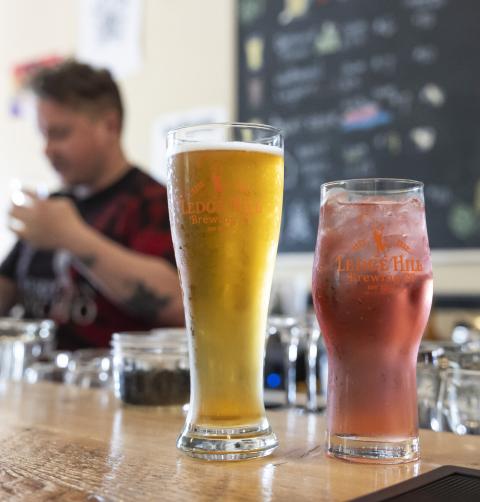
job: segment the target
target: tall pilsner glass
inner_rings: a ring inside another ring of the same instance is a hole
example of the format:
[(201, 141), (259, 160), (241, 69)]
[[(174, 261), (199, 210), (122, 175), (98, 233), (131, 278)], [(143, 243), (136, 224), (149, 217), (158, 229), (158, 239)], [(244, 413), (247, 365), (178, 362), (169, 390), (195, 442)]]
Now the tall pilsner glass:
[(313, 272), (313, 292), (315, 309), (327, 347), (329, 370), (327, 405), (327, 448), (328, 454), (358, 462), (399, 463), (415, 460), (419, 457), (418, 426), (416, 392), (416, 362), (419, 345), (430, 311), (432, 296), (432, 272), (426, 226), (422, 183), (408, 180), (384, 179), (358, 179), (322, 184), (319, 228)]
[(263, 400), (263, 364), (268, 303), (280, 229), (283, 189), (283, 139), (279, 131), (267, 126), (248, 124), (213, 124), (175, 130), (168, 134), (168, 199), (177, 263), (180, 273), (190, 346), (191, 400), (185, 425), (177, 441), (177, 447), (191, 456), (214, 460), (237, 460), (268, 455), (279, 444), (266, 418)]

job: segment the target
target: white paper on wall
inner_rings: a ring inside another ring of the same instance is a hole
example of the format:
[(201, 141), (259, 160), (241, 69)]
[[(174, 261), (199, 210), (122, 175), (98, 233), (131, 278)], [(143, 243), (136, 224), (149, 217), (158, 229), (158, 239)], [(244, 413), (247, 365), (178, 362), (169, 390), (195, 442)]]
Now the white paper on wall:
[(137, 71), (141, 64), (141, 40), (143, 0), (80, 0), (79, 25), (79, 35), (77, 47), (77, 58), (94, 66), (108, 68), (116, 78), (123, 78)]
[(223, 122), (228, 121), (228, 115), (225, 107), (211, 107), (207, 108), (197, 108), (181, 112), (160, 115), (155, 120), (152, 127), (151, 148), (151, 169), (152, 175), (162, 183), (166, 183), (166, 139), (169, 131), (180, 127)]

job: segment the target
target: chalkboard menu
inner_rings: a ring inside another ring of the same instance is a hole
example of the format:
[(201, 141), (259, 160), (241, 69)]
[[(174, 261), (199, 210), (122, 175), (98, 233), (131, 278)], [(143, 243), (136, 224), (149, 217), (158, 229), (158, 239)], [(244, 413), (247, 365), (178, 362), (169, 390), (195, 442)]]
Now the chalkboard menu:
[(313, 251), (318, 221), (320, 183), (330, 180), (369, 177), (387, 177), (419, 179), (424, 182), (430, 243), (432, 248), (480, 248), (480, 1), (475, 0), (238, 0), (238, 120), (269, 123), (283, 129), (286, 138), (284, 211), (280, 251)]

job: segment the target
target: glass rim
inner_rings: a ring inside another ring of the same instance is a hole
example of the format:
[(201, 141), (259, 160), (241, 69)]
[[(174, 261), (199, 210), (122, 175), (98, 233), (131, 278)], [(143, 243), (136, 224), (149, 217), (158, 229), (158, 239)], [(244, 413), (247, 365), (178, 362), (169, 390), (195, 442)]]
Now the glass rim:
[(15, 333), (6, 334), (0, 333), (0, 346), (6, 345), (19, 342), (24, 343), (37, 342), (36, 334), (32, 332), (19, 332)]
[(119, 348), (134, 349), (156, 349), (160, 351), (188, 351), (188, 337), (186, 328), (158, 328), (150, 331), (139, 331), (117, 332), (113, 334), (110, 344), (113, 349)]
[(364, 187), (348, 188), (346, 183), (351, 183), (366, 184), (370, 183), (374, 184), (380, 182), (396, 184), (399, 185), (397, 187), (393, 186), (390, 188), (382, 188), (377, 190), (378, 192), (389, 193), (405, 193), (417, 190), (423, 190), (424, 186), (423, 182), (416, 180), (404, 178), (390, 178), (373, 177), (369, 178), (358, 178), (339, 180), (326, 182), (321, 185), (321, 191), (324, 192), (329, 189), (337, 187), (339, 188), (343, 188), (348, 191), (360, 193), (371, 193), (376, 187)]
[(476, 369), (460, 367), (450, 367), (445, 370), (445, 373), (447, 377), (451, 375), (455, 377), (456, 376), (470, 376), (479, 377), (480, 379), (480, 369)]
[[(99, 358), (108, 357), (111, 353), (111, 349), (104, 347), (86, 347), (88, 348), (77, 349), (71, 353), (70, 359), (74, 359), (79, 360), (83, 358), (91, 359), (95, 358)], [(65, 351), (61, 351), (62, 353)]]
[(0, 331), (9, 329), (22, 328), (30, 328), (34, 329), (45, 328), (53, 329), (55, 327), (55, 323), (53, 320), (45, 318), (45, 319), (40, 318), (36, 319), (32, 318), (20, 318), (4, 317), (0, 317)]
[[(182, 126), (168, 131), (167, 135), (167, 139), (174, 139), (181, 142), (188, 143), (208, 143), (208, 141), (188, 138), (176, 137), (180, 133), (185, 133), (213, 129), (219, 129), (231, 127), (231, 128), (244, 129), (251, 129), (271, 132), (272, 134), (263, 138), (259, 142), (270, 141), (279, 136), (283, 137), (283, 133), (281, 129), (270, 125), (258, 123), (236, 122), (230, 122), (216, 122), (200, 124), (189, 126)], [(244, 141), (248, 143), (255, 143), (255, 141)]]

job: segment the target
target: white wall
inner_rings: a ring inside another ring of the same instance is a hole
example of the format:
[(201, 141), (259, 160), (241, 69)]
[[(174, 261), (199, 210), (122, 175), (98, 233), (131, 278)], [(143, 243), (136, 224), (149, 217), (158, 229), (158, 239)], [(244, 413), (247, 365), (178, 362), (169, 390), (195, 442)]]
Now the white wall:
[(55, 180), (42, 154), (42, 147), (39, 137), (29, 121), (14, 119), (9, 116), (9, 101), (12, 95), (11, 69), (13, 65), (47, 54), (56, 53), (62, 54), (72, 52), (76, 22), (71, 13), (74, 3), (57, 0), (44, 0), (40, 2), (25, 0), (0, 0), (0, 180), (0, 255), (2, 256), (13, 240), (12, 236), (6, 229), (6, 212), (9, 205), (9, 183), (14, 176), (32, 187), (39, 183), (53, 184)]
[[(126, 149), (131, 160), (149, 169), (151, 149), (151, 127), (156, 116), (166, 113), (186, 110), (197, 107), (222, 106), (232, 113), (234, 105), (234, 0), (144, 0), (144, 30), (142, 39), (143, 67), (138, 73), (120, 82), (127, 110), (127, 118), (124, 136)], [(9, 204), (9, 182), (15, 176), (31, 186), (41, 183), (54, 187), (56, 180), (42, 154), (42, 144), (33, 124), (24, 119), (12, 118), (8, 112), (8, 101), (12, 93), (10, 74), (13, 65), (46, 55), (57, 54), (63, 56), (73, 55), (76, 49), (78, 0), (0, 0), (0, 256), (0, 260), (14, 239), (6, 228), (6, 211)]]
[[(124, 139), (130, 158), (147, 168), (150, 160), (151, 129), (154, 118), (160, 114), (187, 110), (193, 107), (212, 106), (224, 106), (234, 117), (235, 95), (235, 0), (144, 0), (143, 67), (139, 73), (120, 82), (127, 107), (127, 121)], [(74, 53), (76, 44), (78, 0), (0, 0), (0, 258), (5, 252), (13, 240), (6, 228), (5, 212), (8, 205), (8, 185), (11, 177), (17, 177), (32, 185), (39, 183), (54, 185), (55, 179), (41, 153), (41, 142), (31, 123), (9, 117), (7, 107), (11, 93), (9, 78), (12, 65), (40, 56), (51, 54), (70, 55)], [(433, 253), (436, 292), (480, 293), (480, 251), (458, 255)], [(289, 280), (293, 272), (308, 287), (310, 280), (312, 254), (280, 256), (277, 265), (277, 281)]]

